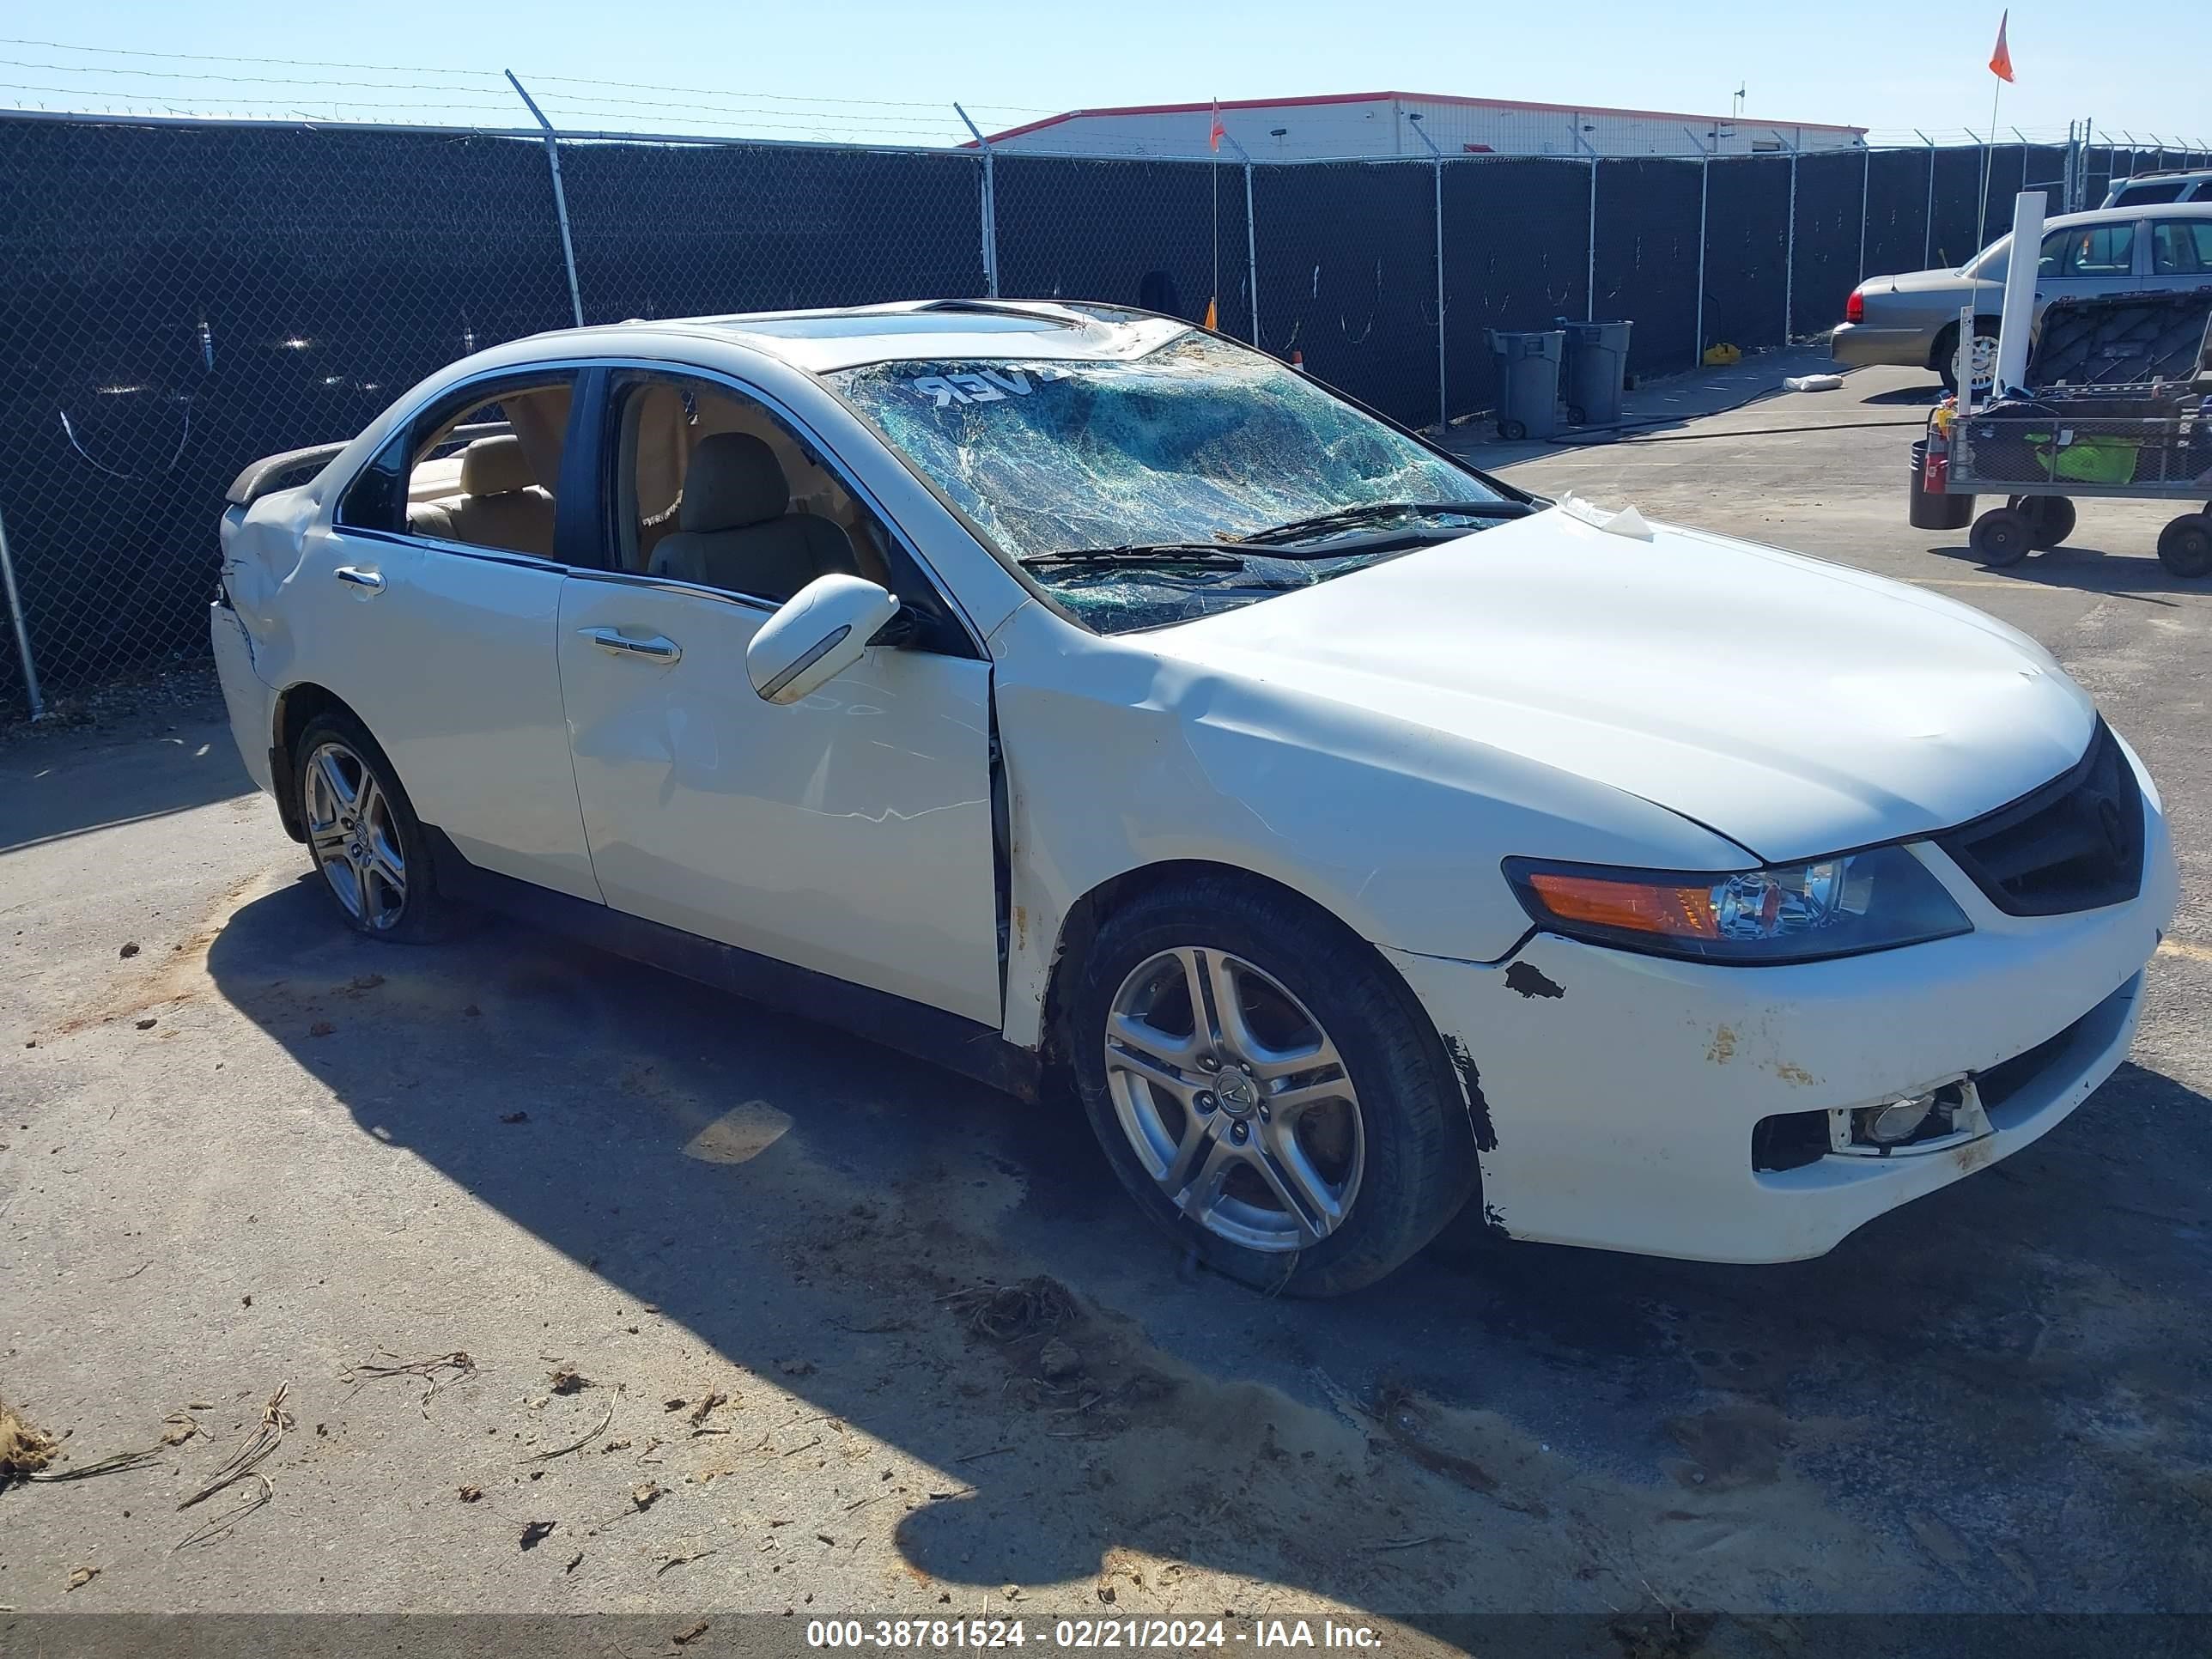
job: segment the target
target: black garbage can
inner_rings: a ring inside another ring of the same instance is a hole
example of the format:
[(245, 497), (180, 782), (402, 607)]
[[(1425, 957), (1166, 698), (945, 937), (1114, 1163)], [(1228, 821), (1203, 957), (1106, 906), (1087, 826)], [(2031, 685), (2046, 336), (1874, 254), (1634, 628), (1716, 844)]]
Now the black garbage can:
[(1620, 422), (1632, 322), (1623, 320), (1608, 322), (1561, 322), (1565, 338), (1565, 396), (1569, 422), (1578, 425), (1612, 425)]
[(1500, 437), (1509, 441), (1552, 436), (1557, 431), (1559, 374), (1566, 337), (1559, 331), (1508, 331), (1486, 330), (1497, 376), (1496, 422)]
[(1928, 441), (1923, 439), (1911, 445), (1911, 477), (1908, 498), (1908, 522), (1914, 528), (1933, 530), (1956, 530), (1967, 526), (1974, 516), (1977, 497), (1970, 495), (1954, 495), (1930, 491), (1926, 488), (1925, 470)]

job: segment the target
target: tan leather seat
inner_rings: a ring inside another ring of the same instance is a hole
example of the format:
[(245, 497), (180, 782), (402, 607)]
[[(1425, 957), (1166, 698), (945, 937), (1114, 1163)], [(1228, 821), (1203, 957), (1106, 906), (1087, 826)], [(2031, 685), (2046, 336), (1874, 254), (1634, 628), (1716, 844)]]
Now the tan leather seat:
[(475, 440), (461, 453), (459, 495), (410, 506), (409, 526), (415, 532), (471, 544), (550, 557), (554, 550), (556, 508), (554, 497), (537, 483), (521, 441), (510, 434)]
[(650, 570), (653, 574), (781, 602), (823, 574), (860, 574), (851, 540), (843, 528), (830, 519), (788, 511), (791, 492), (782, 469), (766, 441), (748, 433), (717, 432), (700, 439), (684, 479), (677, 533), (666, 536), (653, 550)]

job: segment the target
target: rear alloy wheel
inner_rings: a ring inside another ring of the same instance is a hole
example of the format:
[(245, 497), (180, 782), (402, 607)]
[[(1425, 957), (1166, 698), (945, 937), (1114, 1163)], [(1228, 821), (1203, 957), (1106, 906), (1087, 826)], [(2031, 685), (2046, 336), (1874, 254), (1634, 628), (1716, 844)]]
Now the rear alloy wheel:
[(375, 939), (422, 943), (440, 933), (444, 912), (432, 883), (427, 845), (421, 825), (381, 750), (356, 722), (334, 712), (311, 720), (295, 751), (295, 769), (302, 823), (311, 855), (342, 915), (353, 929)]
[(1985, 565), (1995, 568), (2009, 567), (2025, 559), (2033, 544), (2030, 521), (2025, 514), (2009, 507), (1985, 512), (1973, 522), (1969, 538), (1970, 547)]
[[(1994, 385), (1999, 342), (1996, 334), (1981, 332), (1978, 324), (1971, 345), (1971, 374), (1973, 393), (1978, 399), (1987, 395)], [(1945, 390), (1954, 394), (1959, 391), (1955, 368), (1957, 356), (1957, 332), (1955, 327), (1946, 333), (1941, 351), (1936, 355), (1936, 366)]]
[(1372, 949), (1332, 919), (1283, 894), (1224, 875), (1142, 896), (1109, 917), (1084, 957), (1065, 1031), (1086, 1114), (1110, 1164), (1139, 1206), (1211, 1267), (1254, 1287), (1311, 1296), (1340, 1294), (1371, 1283), (1413, 1255), (1465, 1204), (1476, 1182), (1472, 1132), (1456, 1077), (1419, 1003)]
[(2180, 515), (2164, 528), (2156, 544), (2159, 561), (2172, 575), (2191, 580), (2212, 573), (2212, 512)]
[(2077, 514), (2072, 501), (2060, 496), (2014, 496), (2008, 498), (2008, 507), (2021, 514), (2027, 521), (2031, 546), (2039, 551), (2059, 547), (2072, 532), (2077, 522)]

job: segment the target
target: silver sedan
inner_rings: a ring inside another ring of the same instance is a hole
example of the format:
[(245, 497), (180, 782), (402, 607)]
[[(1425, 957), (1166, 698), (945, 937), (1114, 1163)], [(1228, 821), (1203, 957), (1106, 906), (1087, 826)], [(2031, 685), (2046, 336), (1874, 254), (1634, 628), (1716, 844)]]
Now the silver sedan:
[[(1972, 381), (1978, 394), (1989, 389), (1996, 362), (1999, 314), (2011, 240), (2008, 234), (1957, 270), (1936, 270), (1866, 278), (1852, 293), (1832, 341), (1833, 359), (1849, 366), (1890, 364), (1929, 368), (1954, 391), (1961, 312), (1970, 302), (1976, 311), (1971, 347)], [(2057, 297), (2212, 285), (2212, 201), (2091, 210), (2047, 220), (2040, 249), (2036, 296), (2039, 305)]]

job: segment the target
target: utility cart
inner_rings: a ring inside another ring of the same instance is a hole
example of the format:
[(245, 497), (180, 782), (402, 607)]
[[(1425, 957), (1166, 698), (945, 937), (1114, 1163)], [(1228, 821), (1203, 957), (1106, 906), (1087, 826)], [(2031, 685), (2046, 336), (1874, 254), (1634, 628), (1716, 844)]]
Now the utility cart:
[(2175, 576), (2197, 580), (2212, 573), (2212, 374), (2207, 372), (2207, 328), (2212, 328), (2212, 289), (2054, 301), (2043, 313), (2025, 378), (2030, 390), (2008, 394), (1963, 416), (1941, 406), (1930, 420), (1912, 495), (1914, 522), (1957, 526), (1972, 509), (1968, 502), (1937, 502), (1933, 497), (2002, 496), (2005, 502), (1973, 518), (1969, 544), (1987, 565), (2003, 567), (2063, 543), (2076, 525), (2075, 501), (2106, 498), (2164, 499), (2189, 504), (2162, 532), (2156, 548), (2160, 562)]

